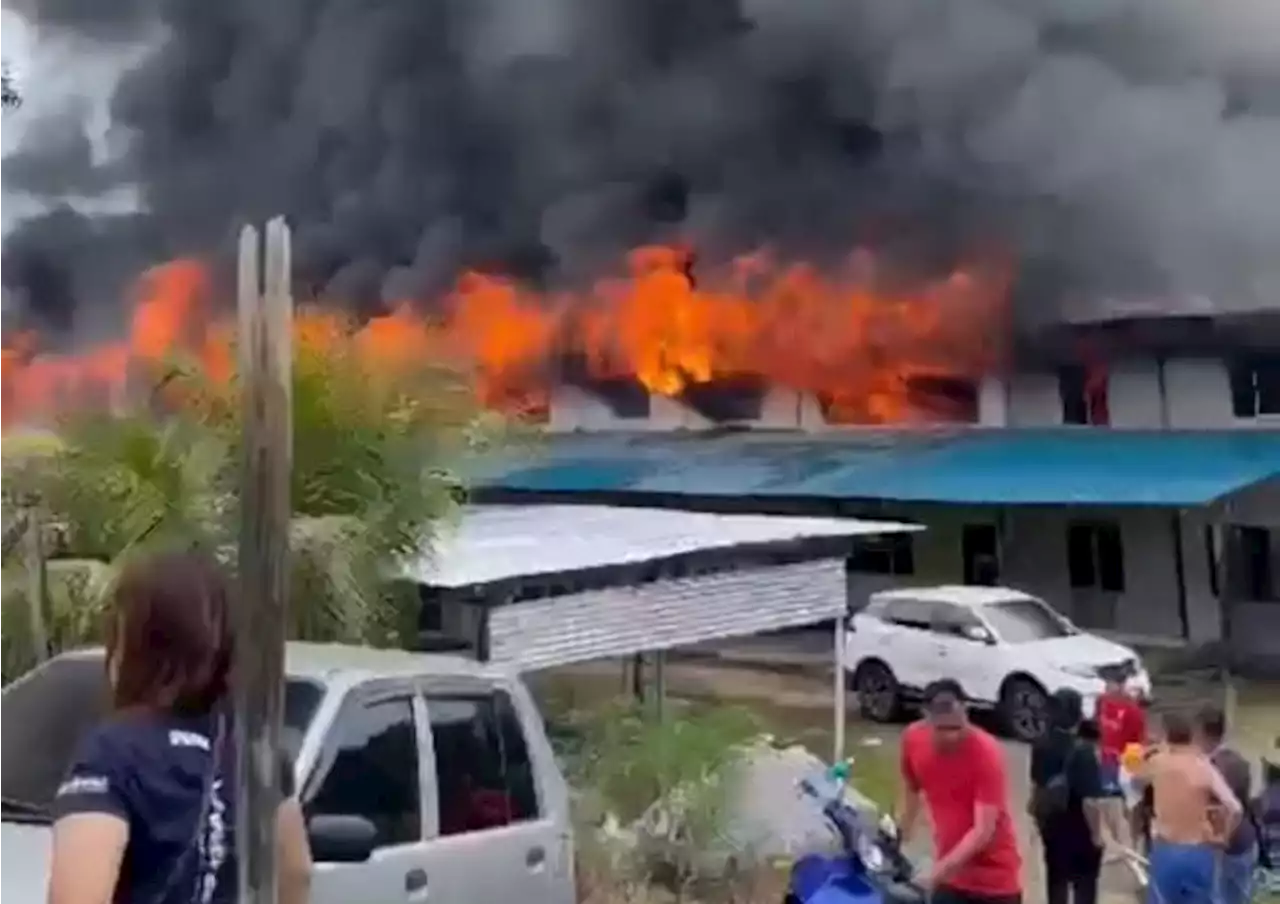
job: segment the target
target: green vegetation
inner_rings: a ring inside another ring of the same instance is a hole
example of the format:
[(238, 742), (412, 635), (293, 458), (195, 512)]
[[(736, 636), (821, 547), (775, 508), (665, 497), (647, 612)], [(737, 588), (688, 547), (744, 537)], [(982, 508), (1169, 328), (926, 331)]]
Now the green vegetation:
[[(291, 634), (299, 638), (393, 645), (410, 638), (417, 612), (388, 588), (386, 568), (404, 557), (414, 555), (456, 514), (462, 494), (456, 467), (505, 436), (504, 424), (479, 412), (465, 374), (424, 361), (375, 359), (351, 326), (328, 320), (322, 342), (298, 341), (292, 387), (294, 435)], [(61, 537), (50, 576), (46, 616), (54, 651), (98, 640), (103, 594), (123, 559), (157, 546), (200, 545), (231, 559), (239, 522), (238, 501), (240, 422), (235, 379), (216, 379), (198, 363), (183, 361), (156, 371), (149, 396), (128, 410), (65, 412), (51, 435), (6, 438), (3, 479), (6, 528), (36, 505)], [(3, 601), (3, 667), (6, 680), (32, 666), (35, 657), (21, 544), (6, 552)]]
[[(557, 749), (574, 786), (581, 900), (606, 904), (653, 904), (660, 901), (781, 901), (786, 872), (784, 864), (733, 864), (731, 869), (710, 870), (704, 855), (725, 840), (725, 816), (735, 788), (747, 743), (768, 735), (778, 747), (802, 744), (820, 757), (829, 755), (831, 744), (829, 709), (782, 708), (765, 701), (743, 700), (736, 703), (684, 697), (667, 699), (661, 718), (655, 708), (636, 704), (613, 683), (566, 672), (542, 677), (534, 687)], [(858, 744), (855, 725), (850, 751), (855, 758), (854, 785), (880, 806), (891, 806), (897, 793), (897, 763), (882, 749)], [(630, 827), (647, 812), (653, 825), (654, 801), (675, 799), (676, 818), (659, 822), (659, 840), (635, 838)]]

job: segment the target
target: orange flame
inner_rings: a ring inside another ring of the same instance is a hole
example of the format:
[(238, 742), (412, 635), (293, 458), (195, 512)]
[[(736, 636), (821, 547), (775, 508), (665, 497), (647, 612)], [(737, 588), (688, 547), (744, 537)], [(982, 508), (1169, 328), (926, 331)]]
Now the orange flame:
[[(441, 319), (425, 319), (408, 303), (357, 328), (324, 309), (301, 309), (294, 323), (298, 345), (322, 352), (336, 343), (344, 329), (357, 329), (356, 344), (379, 367), (435, 355), (467, 362), (473, 369), (481, 402), (499, 408), (545, 409), (559, 363), (566, 354), (580, 357), (593, 377), (634, 377), (654, 393), (675, 396), (690, 386), (744, 376), (820, 397), (831, 421), (892, 424), (912, 419), (911, 382), (918, 379), (974, 379), (998, 363), (1001, 355), (999, 320), (1006, 299), (1007, 275), (1000, 267), (972, 268), (901, 290), (880, 287), (871, 256), (856, 252), (843, 267), (827, 272), (803, 263), (779, 263), (768, 252), (745, 256), (693, 278), (688, 251), (666, 246), (639, 248), (629, 256), (626, 273), (576, 293), (542, 295), (501, 276), (465, 273), (445, 300)], [(34, 336), (19, 336), (3, 350), (3, 422), (6, 427), (47, 417), (71, 404), (120, 399), (135, 368), (159, 361), (178, 350), (195, 355), (215, 379), (231, 378), (231, 323), (211, 319), (209, 275), (199, 262), (180, 259), (144, 273), (127, 339), (66, 354), (36, 354)]]

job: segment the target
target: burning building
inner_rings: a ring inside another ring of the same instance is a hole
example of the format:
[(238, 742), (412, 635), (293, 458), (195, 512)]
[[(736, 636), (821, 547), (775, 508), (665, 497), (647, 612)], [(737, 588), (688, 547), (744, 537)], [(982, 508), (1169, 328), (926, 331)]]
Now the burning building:
[[(485, 402), (546, 423), (551, 463), (512, 471), (497, 481), (509, 492), (657, 494), (684, 505), (884, 507), (933, 527), (910, 548), (874, 551), (850, 561), (859, 580), (1001, 580), (1029, 585), (1086, 624), (1180, 641), (1280, 637), (1274, 491), (1280, 460), (1276, 446), (1280, 204), (1276, 4), (1235, 0), (1208, 5), (1149, 0), (1092, 3), (775, 0), (436, 0), (396, 5), (320, 0), (267, 4), (14, 2), (52, 49), (46, 66), (26, 65), (26, 103), (5, 124), (30, 123), (5, 160), (5, 190), (42, 208), (5, 235), (7, 421), (86, 391), (112, 393), (130, 368), (184, 342), (220, 362), (217, 274), (239, 223), (283, 213), (294, 226), (297, 293), (353, 314), (372, 337), (467, 362)], [(106, 57), (120, 60), (97, 109), (42, 109), (42, 79)], [(155, 261), (177, 261), (154, 271), (122, 318), (116, 299)], [(124, 188), (137, 205), (107, 205)], [(16, 336), (39, 336), (41, 356)]]

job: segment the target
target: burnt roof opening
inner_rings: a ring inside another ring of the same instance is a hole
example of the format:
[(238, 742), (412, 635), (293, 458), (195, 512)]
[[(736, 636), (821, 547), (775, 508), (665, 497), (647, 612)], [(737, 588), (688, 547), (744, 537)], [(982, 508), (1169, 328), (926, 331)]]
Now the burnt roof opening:
[(767, 388), (761, 379), (748, 375), (720, 378), (710, 382), (688, 384), (679, 396), (679, 400), (707, 419), (716, 423), (726, 423), (756, 421), (761, 418), (764, 398)]

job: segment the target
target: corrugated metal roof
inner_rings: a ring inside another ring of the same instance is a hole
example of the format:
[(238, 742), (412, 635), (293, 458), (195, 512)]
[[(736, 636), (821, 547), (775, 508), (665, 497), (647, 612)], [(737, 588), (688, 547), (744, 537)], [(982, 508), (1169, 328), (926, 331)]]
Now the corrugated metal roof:
[(827, 559), (774, 567), (754, 568), (652, 583), (636, 587), (613, 587), (505, 606), (493, 610), (490, 623), (491, 653), (493, 661), (529, 671), (653, 650), (665, 650), (728, 637), (736, 637), (818, 623), (840, 616), (847, 611), (847, 582), (842, 559)]
[(593, 434), (545, 437), (544, 447), (523, 460), (496, 467), (484, 475), (478, 484), (534, 492), (622, 492), (716, 496), (750, 495), (784, 491), (787, 487), (839, 468), (890, 461), (909, 450), (923, 448), (945, 440), (945, 436), (922, 432), (864, 432), (835, 436), (750, 431), (725, 434)]
[(725, 550), (750, 544), (768, 544), (823, 537), (844, 537), (921, 530), (920, 525), (851, 519), (788, 517), (761, 515), (724, 515), (661, 509), (568, 505), (475, 506), (467, 508), (456, 531), (439, 539), (433, 554), (409, 565), (408, 576), (420, 583), (441, 587), (463, 587), (517, 578), (648, 562), (702, 551)]
[(838, 496), (949, 503), (1018, 505), (1055, 504), (1158, 506), (1181, 507), (1203, 505), (1262, 481), (1280, 476), (1280, 434), (1251, 431), (1180, 433), (1125, 433), (1102, 430), (1052, 433), (1002, 433), (967, 438), (876, 467), (838, 468), (789, 487), (797, 496)]
[(548, 438), (544, 459), (506, 467), (480, 484), (504, 489), (556, 493), (609, 493), (879, 500), (998, 505), (1065, 504), (1187, 507), (1207, 504), (1251, 485), (1280, 477), (1280, 431), (1135, 431), (1084, 429), (973, 431), (949, 435), (907, 432), (811, 436), (760, 434)]

